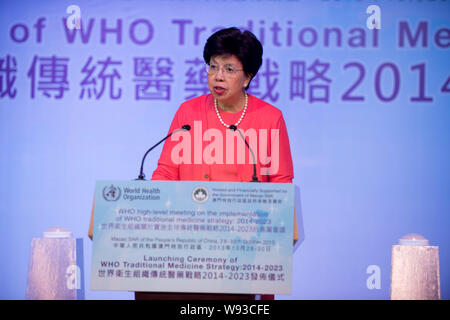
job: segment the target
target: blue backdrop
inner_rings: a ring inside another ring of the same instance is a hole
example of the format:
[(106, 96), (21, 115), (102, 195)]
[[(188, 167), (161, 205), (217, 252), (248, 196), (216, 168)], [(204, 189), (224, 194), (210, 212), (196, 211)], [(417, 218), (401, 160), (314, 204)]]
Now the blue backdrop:
[[(202, 56), (204, 42), (211, 33), (222, 27), (235, 26), (251, 30), (264, 44), (264, 63), (249, 92), (280, 108), (286, 120), (294, 162), (295, 183), (300, 189), (300, 207), (304, 240), (294, 253), (293, 293), (277, 299), (389, 299), (391, 248), (406, 233), (420, 233), (439, 247), (442, 298), (449, 299), (450, 271), (450, 151), (449, 110), (450, 74), (450, 3), (446, 1), (350, 1), (250, 0), (58, 1), (19, 1), (1, 1), (0, 12), (0, 299), (23, 299), (25, 294), (31, 239), (51, 227), (63, 225), (84, 241), (86, 299), (134, 298), (129, 292), (102, 292), (89, 290), (91, 243), (87, 236), (95, 182), (101, 179), (132, 179), (137, 177), (141, 158), (148, 147), (164, 136), (180, 103), (187, 99), (207, 92)], [(371, 274), (366, 268), (374, 265), (380, 267), (381, 287), (370, 289), (366, 283)], [(149, 177), (156, 165), (160, 149), (148, 157), (145, 171)], [(81, 30), (76, 24), (77, 11), (65, 11), (71, 5), (77, 5), (81, 16)], [(378, 6), (374, 11), (366, 9), (373, 4)]]

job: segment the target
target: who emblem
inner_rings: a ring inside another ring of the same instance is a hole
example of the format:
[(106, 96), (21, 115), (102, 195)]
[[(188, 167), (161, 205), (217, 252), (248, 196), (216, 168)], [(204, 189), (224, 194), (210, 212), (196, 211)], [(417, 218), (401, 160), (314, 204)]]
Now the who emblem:
[(120, 187), (117, 187), (113, 185), (109, 186), (106, 186), (103, 190), (102, 195), (103, 193), (103, 198), (107, 201), (117, 201), (121, 196), (121, 192), (122, 194)]

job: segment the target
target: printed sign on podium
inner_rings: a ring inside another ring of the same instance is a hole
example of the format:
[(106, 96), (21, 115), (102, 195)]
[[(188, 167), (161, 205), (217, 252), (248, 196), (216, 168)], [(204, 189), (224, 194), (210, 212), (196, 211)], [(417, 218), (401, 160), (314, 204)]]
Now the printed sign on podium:
[(117, 290), (169, 292), (291, 294), (293, 228), (294, 188), (292, 184), (274, 183), (199, 182), (194, 181), (100, 181), (96, 183), (91, 290)]

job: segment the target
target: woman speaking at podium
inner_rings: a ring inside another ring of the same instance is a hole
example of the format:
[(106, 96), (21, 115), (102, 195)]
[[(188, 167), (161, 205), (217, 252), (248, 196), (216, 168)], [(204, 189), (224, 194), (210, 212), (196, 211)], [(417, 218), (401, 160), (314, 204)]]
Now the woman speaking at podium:
[[(207, 72), (209, 93), (184, 102), (177, 111), (168, 132), (172, 132), (188, 124), (192, 130), (179, 134), (178, 140), (173, 138), (166, 140), (156, 169), (153, 173), (152, 180), (228, 181), (240, 182), (251, 181), (268, 182), (291, 183), (293, 178), (293, 167), (288, 136), (284, 119), (280, 110), (246, 92), (252, 80), (256, 75), (262, 63), (263, 48), (259, 40), (249, 31), (242, 32), (236, 28), (228, 28), (219, 31), (210, 36), (205, 45), (203, 55)], [(244, 136), (248, 137), (248, 145), (244, 144)], [(254, 177), (254, 162), (256, 162), (256, 177)], [(182, 140), (192, 138), (189, 142)]]
[[(184, 102), (177, 111), (171, 125), (169, 133), (188, 125), (191, 129), (173, 136), (166, 140), (156, 169), (153, 173), (152, 180), (220, 181), (241, 182), (252, 181), (286, 183), (292, 183), (293, 175), (293, 167), (287, 131), (284, 119), (280, 110), (269, 104), (247, 93), (250, 83), (257, 73), (262, 63), (263, 48), (259, 40), (249, 31), (242, 32), (237, 28), (221, 29), (209, 37), (205, 45), (203, 53), (210, 94), (203, 95)], [(135, 299), (254, 299), (254, 295), (167, 293), (144, 293), (136, 292)], [(262, 296), (269, 299), (274, 296)], [(249, 141), (244, 143), (247, 136)]]

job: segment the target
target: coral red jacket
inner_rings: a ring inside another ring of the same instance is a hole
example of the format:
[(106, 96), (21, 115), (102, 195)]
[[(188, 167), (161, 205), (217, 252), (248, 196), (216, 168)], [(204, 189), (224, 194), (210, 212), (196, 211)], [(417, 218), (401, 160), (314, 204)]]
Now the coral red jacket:
[[(220, 122), (215, 111), (213, 97), (210, 93), (194, 98), (183, 103), (176, 113), (169, 130), (171, 132), (187, 124), (191, 126), (191, 130), (187, 132), (175, 132), (165, 143), (157, 167), (152, 176), (152, 180), (224, 181), (233, 181), (238, 182), (251, 181), (253, 174), (253, 158), (251, 154), (238, 133), (228, 129)], [(270, 182), (291, 183), (293, 178), (293, 167), (288, 136), (284, 119), (280, 110), (269, 104), (253, 96), (249, 95), (247, 111), (238, 127), (244, 135), (253, 151), (257, 165), (257, 172), (258, 180), (262, 182)], [(242, 112), (232, 113), (219, 111), (223, 120), (227, 125), (235, 124), (241, 116)]]

